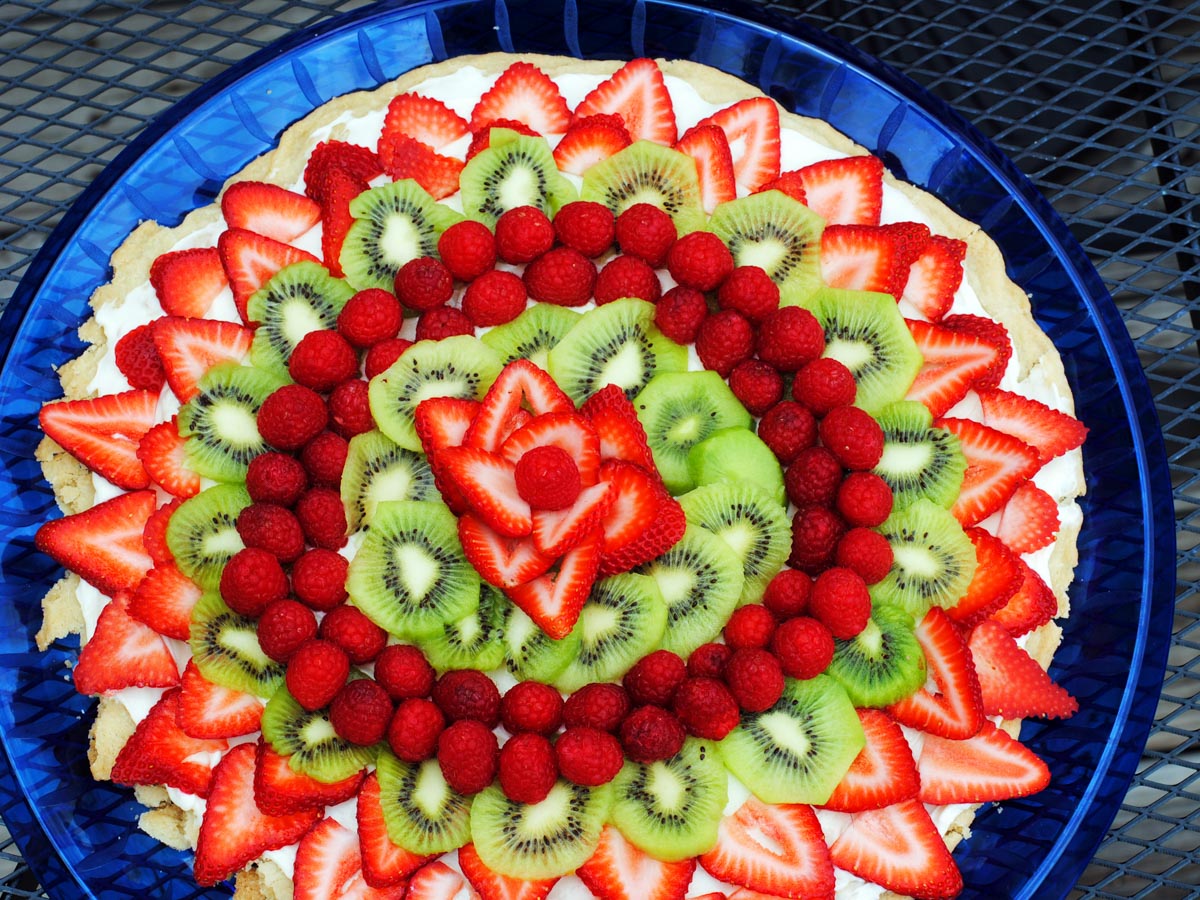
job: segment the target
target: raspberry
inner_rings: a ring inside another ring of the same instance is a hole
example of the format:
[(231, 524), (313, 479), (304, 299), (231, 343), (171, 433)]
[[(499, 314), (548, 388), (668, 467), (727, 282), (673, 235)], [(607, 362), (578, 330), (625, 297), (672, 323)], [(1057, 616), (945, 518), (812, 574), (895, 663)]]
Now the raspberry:
[(517, 462), (515, 468), (515, 479), (517, 492), (533, 509), (550, 510), (561, 510), (573, 505), (581, 489), (580, 473), (575, 462), (567, 451), (556, 445), (545, 445), (532, 448), (524, 453)]
[(729, 276), (720, 286), (718, 293), (718, 303), (721, 309), (732, 309), (739, 312), (752, 322), (758, 323), (779, 307), (780, 293), (778, 286), (762, 268), (757, 266), (738, 266), (733, 269)]
[(444, 778), (452, 789), (463, 795), (474, 795), (485, 788), (497, 777), (499, 750), (496, 735), (485, 725), (470, 718), (451, 723), (440, 735), (437, 744), (437, 758)]
[(774, 368), (758, 360), (748, 359), (740, 362), (731, 369), (728, 378), (730, 389), (746, 409), (754, 416), (760, 416), (780, 402), (784, 389), (783, 378)]
[(683, 683), (673, 698), (672, 709), (689, 734), (706, 739), (721, 740), (740, 722), (739, 705), (724, 683), (715, 677), (691, 677)]
[(759, 648), (744, 648), (735, 651), (724, 669), (724, 679), (739, 707), (746, 712), (762, 712), (772, 707), (781, 697), (784, 687), (784, 676), (778, 660), (767, 650)]
[(247, 547), (233, 555), (222, 571), (220, 579), (220, 592), (227, 605), (234, 611), (252, 618), (258, 618), (270, 603), (285, 597), (289, 591), (288, 579), (276, 557), (265, 549)]
[(762, 604), (749, 604), (735, 610), (725, 625), (723, 632), (726, 644), (735, 650), (748, 647), (762, 648), (768, 646), (776, 624), (775, 616)]
[(555, 751), (558, 768), (564, 778), (576, 784), (587, 786), (598, 786), (612, 781), (621, 769), (624, 762), (624, 753), (620, 742), (613, 734), (593, 728), (583, 727), (573, 727), (565, 730), (555, 743)]
[(487, 675), (477, 670), (466, 669), (445, 672), (435, 683), (432, 690), (432, 697), (449, 721), (472, 719), (484, 724), (489, 728), (494, 727), (500, 720), (500, 694), (494, 682)]
[(245, 546), (261, 548), (270, 552), (282, 563), (288, 563), (297, 559), (304, 550), (304, 535), (299, 522), (294, 514), (284, 507), (269, 503), (253, 503), (239, 513), (236, 523), (236, 528)]
[(832, 507), (844, 475), (842, 468), (832, 453), (823, 447), (811, 447), (802, 451), (785, 470), (785, 489), (789, 499), (798, 509), (814, 505)]
[(757, 433), (785, 467), (794, 460), (800, 453), (816, 443), (817, 429), (816, 420), (808, 410), (794, 401), (783, 400), (764, 412), (757, 426)]
[(319, 487), (339, 487), (348, 452), (348, 442), (344, 438), (328, 430), (320, 433), (302, 449), (300, 456), (300, 460), (308, 475), (311, 485)]
[(447, 306), (440, 306), (422, 313), (418, 319), (415, 331), (416, 340), (441, 340), (445, 338), (460, 335), (470, 335), (474, 333), (474, 327), (468, 316), (460, 309)]
[(344, 650), (352, 663), (359, 665), (369, 662), (377, 657), (387, 644), (388, 633), (373, 622), (357, 608), (349, 605), (341, 605), (330, 611), (320, 622), (319, 637), (333, 642)]
[(396, 709), (387, 730), (387, 738), (389, 746), (396, 756), (407, 762), (418, 763), (433, 757), (437, 749), (439, 738), (445, 728), (444, 716), (435, 704), (428, 700), (419, 698), (410, 698), (402, 701)]
[(376, 659), (374, 673), (376, 678), (394, 700), (425, 697), (430, 694), (435, 680), (435, 672), (419, 648), (412, 645), (394, 644), (386, 646)]
[(891, 488), (883, 478), (872, 472), (851, 472), (846, 476), (837, 492), (835, 504), (837, 510), (849, 526), (874, 527), (879, 525), (890, 516), (893, 505), (893, 496)]
[(578, 252), (567, 247), (560, 247), (549, 251), (532, 262), (526, 269), (523, 276), (529, 296), (537, 300), (570, 307), (582, 305), (591, 299), (596, 276), (596, 269), (592, 261)]
[(339, 491), (332, 488), (314, 487), (304, 493), (296, 504), (295, 512), (307, 541), (315, 547), (337, 550), (346, 544), (347, 520)]
[(562, 723), (563, 699), (557, 690), (547, 685), (531, 681), (518, 683), (508, 690), (501, 699), (500, 714), (503, 725), (510, 733), (533, 732), (546, 736), (553, 735)]
[(399, 337), (385, 340), (375, 345), (367, 352), (364, 362), (364, 369), (367, 379), (373, 378), (390, 367), (413, 342)]
[(725, 310), (709, 316), (699, 326), (695, 343), (697, 354), (706, 369), (714, 370), (726, 378), (735, 366), (752, 355), (754, 339), (752, 326), (741, 314), (731, 310)]
[(359, 361), (356, 351), (344, 337), (336, 331), (321, 330), (311, 332), (303, 337), (293, 350), (288, 362), (288, 371), (294, 381), (321, 393), (329, 392), (338, 384), (356, 375), (359, 369)]
[(308, 476), (299, 460), (287, 454), (275, 452), (265, 452), (251, 459), (246, 473), (246, 488), (253, 502), (277, 504), (286, 507), (292, 507), (308, 485)]
[(361, 746), (369, 746), (383, 739), (393, 714), (392, 704), (385, 690), (371, 678), (359, 678), (348, 683), (335, 695), (330, 705), (329, 718), (335, 732), (348, 742)]
[(656, 306), (655, 323), (666, 336), (680, 344), (687, 344), (695, 341), (698, 331), (708, 314), (707, 302), (702, 292), (682, 286), (676, 286), (666, 292)]
[(555, 748), (545, 736), (532, 733), (524, 733), (511, 736), (499, 750), (498, 777), (501, 789), (510, 800), (521, 803), (537, 803), (544, 799), (556, 782), (558, 773)]
[(655, 303), (660, 299), (662, 291), (658, 276), (649, 264), (637, 257), (629, 255), (618, 255), (607, 262), (597, 275), (593, 292), (598, 306), (621, 298), (632, 297)]
[(848, 568), (858, 573), (869, 586), (882, 580), (889, 572), (893, 563), (894, 555), (891, 545), (883, 535), (869, 528), (859, 527), (852, 528), (843, 535), (836, 546), (834, 560), (838, 566)]
[(155, 391), (161, 388), (165, 381), (165, 371), (153, 340), (153, 327), (148, 323), (135, 328), (122, 337), (117, 343), (115, 349), (115, 361), (118, 368), (125, 377), (131, 388)]
[(326, 706), (343, 686), (348, 678), (350, 663), (344, 651), (331, 642), (316, 638), (305, 643), (295, 650), (287, 664), (285, 679), (288, 692), (306, 709), (312, 711)]
[(833, 511), (823, 506), (809, 506), (798, 511), (792, 520), (792, 544), (788, 564), (809, 574), (817, 574), (830, 562), (837, 544), (845, 530), (845, 525)]
[(357, 293), (348, 299), (337, 318), (337, 329), (350, 344), (359, 348), (369, 348), (398, 335), (402, 322), (402, 308), (400, 302), (391, 292), (377, 288), (371, 288)]
[(821, 441), (848, 470), (868, 470), (878, 464), (882, 455), (884, 439), (881, 427), (868, 413), (855, 406), (842, 406), (831, 410), (820, 422), (818, 430)]
[(519, 276), (507, 271), (493, 270), (482, 275), (467, 287), (462, 300), (462, 311), (475, 326), (492, 326), (504, 324), (512, 320), (525, 309), (527, 300), (525, 285)]
[(173, 562), (174, 558), (166, 542), (166, 530), (171, 516), (174, 512), (183, 502), (181, 498), (175, 498), (154, 511), (146, 521), (143, 531), (143, 544), (146, 551), (155, 563), (164, 563)]
[(375, 428), (375, 422), (369, 407), (368, 382), (358, 378), (352, 378), (336, 386), (331, 393), (328, 399), (330, 426), (335, 433), (348, 440), (356, 435), (365, 433)]
[(632, 702), (637, 705), (649, 704), (665, 707), (669, 705), (676, 690), (686, 677), (686, 665), (678, 655), (668, 650), (661, 649), (648, 654), (633, 665), (623, 678), (623, 684)]
[(773, 638), (771, 648), (786, 675), (799, 679), (810, 679), (826, 670), (832, 660), (835, 648), (833, 636), (827, 627), (818, 620), (808, 616), (797, 616), (780, 625)]
[(798, 570), (785, 568), (779, 571), (768, 584), (763, 595), (763, 604), (780, 623), (806, 612), (812, 586), (812, 580), (810, 576)]
[(468, 219), (456, 223), (445, 230), (438, 240), (438, 252), (443, 263), (457, 280), (471, 282), (493, 268), (496, 261), (495, 239), (490, 229), (480, 222)]
[(850, 370), (838, 360), (827, 357), (820, 357), (806, 364), (797, 372), (792, 385), (792, 395), (816, 416), (823, 416), (835, 407), (852, 404), (856, 396), (856, 384)]
[(828, 627), (835, 638), (847, 640), (857, 635), (865, 628), (871, 612), (871, 602), (865, 581), (852, 570), (840, 567), (832, 567), (821, 573), (815, 580), (809, 606), (810, 614)]
[(660, 268), (666, 260), (668, 252), (676, 240), (677, 230), (673, 220), (665, 211), (649, 203), (639, 203), (631, 206), (617, 216), (615, 223), (615, 236), (622, 252), (642, 259), (655, 268)]
[(603, 204), (592, 201), (573, 201), (560, 208), (552, 222), (558, 242), (573, 249), (590, 258), (598, 257), (613, 245), (616, 234), (615, 219), (612, 212)]
[(267, 656), (277, 662), (286, 663), (298, 648), (307, 641), (317, 636), (318, 625), (312, 610), (293, 600), (285, 598), (273, 602), (266, 607), (257, 624), (257, 633), (260, 647)]
[(671, 247), (666, 260), (668, 270), (677, 283), (703, 291), (711, 291), (717, 289), (733, 271), (734, 263), (731, 252), (722, 240), (713, 232), (697, 231), (680, 237)]
[(517, 264), (529, 263), (546, 253), (553, 246), (555, 234), (554, 226), (546, 215), (535, 206), (523, 206), (508, 210), (499, 216), (495, 225), (495, 243), (498, 257), (508, 263)]
[(257, 428), (263, 440), (279, 450), (290, 451), (298, 450), (325, 428), (327, 424), (327, 411), (325, 403), (318, 393), (300, 384), (290, 384), (279, 388), (266, 398), (257, 415)]
[(810, 311), (796, 306), (786, 306), (778, 309), (766, 316), (760, 324), (755, 347), (758, 357), (783, 373), (798, 371), (801, 367), (820, 356), (825, 346), (825, 337), (820, 324)]
[(658, 706), (648, 705), (636, 708), (629, 714), (621, 725), (620, 734), (621, 743), (627, 756), (636, 762), (647, 763), (670, 758), (680, 751), (686, 736), (685, 728), (674, 714)]
[(400, 268), (395, 277), (394, 285), (396, 298), (407, 308), (418, 311), (427, 311), (444, 305), (453, 295), (453, 276), (443, 263), (432, 257), (418, 257), (407, 262)]
[(566, 699), (563, 710), (563, 724), (567, 727), (589, 727), (611, 732), (615, 732), (619, 727), (631, 708), (629, 696), (625, 689), (619, 685), (610, 683), (593, 683), (581, 687)]
[(348, 568), (348, 561), (338, 553), (326, 548), (313, 548), (304, 552), (294, 563), (292, 569), (292, 590), (297, 599), (312, 609), (327, 612), (342, 604), (347, 598), (345, 584)]
[(689, 656), (687, 662), (687, 670), (689, 677), (708, 677), (719, 678), (734, 650), (727, 645), (720, 643), (708, 643), (698, 646)]

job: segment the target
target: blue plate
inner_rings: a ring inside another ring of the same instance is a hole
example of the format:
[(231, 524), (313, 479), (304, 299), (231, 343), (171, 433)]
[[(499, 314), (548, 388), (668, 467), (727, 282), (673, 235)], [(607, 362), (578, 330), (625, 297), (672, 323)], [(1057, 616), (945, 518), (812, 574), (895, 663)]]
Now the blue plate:
[(826, 119), (882, 158), (896, 174), (933, 192), (963, 216), (982, 225), (1003, 249), (1011, 277), (1030, 294), (1037, 319), (1062, 353), (1080, 417), (1092, 430), (1084, 453), (1088, 487), (1072, 611), (1051, 674), (1080, 700), (1081, 711), (1067, 722), (1026, 725), (1022, 736), (1053, 770), (1052, 786), (1034, 797), (982, 810), (958, 859), (966, 881), (965, 898), (1064, 896), (1097, 847), (1124, 796), (1150, 726), (1168, 649), (1174, 588), (1174, 527), (1168, 471), (1151, 395), (1120, 317), (1095, 271), (1052, 209), (1004, 156), (952, 110), (883, 64), (802, 24), (712, 12), (672, 2), (526, 2), (439, 0), (408, 5), (374, 6), (289, 37), (225, 73), (166, 113), (97, 178), (47, 241), (0, 323), (5, 359), (0, 378), (0, 518), (8, 528), (0, 587), (0, 804), (5, 820), (44, 887), (53, 897), (170, 898), (227, 896), (227, 888), (199, 890), (190, 877), (190, 856), (163, 847), (134, 828), (139, 809), (129, 792), (90, 780), (85, 759), (92, 703), (72, 690), (68, 667), (78, 647), (63, 641), (42, 655), (32, 642), (40, 623), (40, 598), (60, 573), (32, 544), (37, 526), (58, 513), (34, 457), (39, 406), (60, 394), (53, 369), (84, 349), (76, 336), (90, 293), (108, 278), (110, 255), (140, 220), (151, 218), (172, 226), (194, 207), (212, 202), (224, 180), (271, 146), (288, 125), (315, 107), (348, 90), (373, 87), (414, 67), (468, 52), (531, 51), (596, 58), (669, 57), (708, 63), (758, 86), (792, 110)]

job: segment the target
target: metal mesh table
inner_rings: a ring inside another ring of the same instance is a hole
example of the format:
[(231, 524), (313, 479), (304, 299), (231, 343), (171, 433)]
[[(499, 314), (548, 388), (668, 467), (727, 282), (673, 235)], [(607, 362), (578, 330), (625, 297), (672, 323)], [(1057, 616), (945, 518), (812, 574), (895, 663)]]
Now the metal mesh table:
[[(1200, 371), (1197, 367), (1200, 277), (1200, 1), (1178, 0), (1157, 3), (1011, 0), (1000, 4), (938, 0), (896, 2), (820, 0), (759, 4), (777, 16), (799, 17), (891, 64), (954, 106), (1003, 149), (1049, 198), (1090, 256), (1122, 312), (1154, 392), (1176, 492), (1178, 586), (1172, 650), (1153, 728), (1135, 780), (1106, 839), (1072, 897), (1195, 897), (1200, 880), (1200, 661), (1200, 562), (1195, 551), (1200, 524)], [(0, 8), (0, 306), (6, 304), (40, 245), (80, 192), (154, 116), (237, 61), (294, 30), (365, 5), (364, 0), (318, 3), (295, 0), (251, 0), (237, 5), (181, 0), (89, 4), (80, 0), (7, 0)], [(0, 897), (45, 897), (7, 833), (0, 830)]]

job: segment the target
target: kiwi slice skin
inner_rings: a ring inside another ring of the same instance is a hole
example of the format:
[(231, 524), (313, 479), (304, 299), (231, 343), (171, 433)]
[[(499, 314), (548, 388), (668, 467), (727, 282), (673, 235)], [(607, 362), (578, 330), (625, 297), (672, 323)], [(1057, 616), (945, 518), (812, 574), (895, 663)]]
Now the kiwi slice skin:
[(835, 654), (826, 674), (840, 682), (856, 707), (884, 707), (910, 695), (923, 686), (926, 680), (925, 658), (914, 633), (914, 618), (902, 608), (888, 603), (879, 603), (874, 605), (867, 627), (857, 637), (847, 640), (835, 639)]
[(565, 307), (546, 303), (538, 303), (531, 306), (510, 322), (495, 327), (480, 336), (480, 340), (498, 353), (504, 366), (519, 358), (528, 359), (540, 368), (547, 369), (549, 352), (578, 322), (583, 313)]
[(605, 204), (616, 215), (638, 203), (650, 203), (666, 211), (674, 221), (679, 236), (704, 228), (706, 221), (695, 162), (687, 155), (650, 141), (640, 140), (590, 167), (584, 175), (580, 198)]
[(196, 666), (209, 682), (260, 697), (270, 697), (283, 682), (285, 667), (268, 657), (259, 646), (255, 621), (230, 610), (218, 594), (210, 592), (202, 595), (192, 609), (189, 636), (189, 643)]
[(869, 588), (873, 603), (891, 602), (902, 606), (915, 619), (921, 619), (931, 606), (953, 607), (962, 597), (974, 576), (977, 563), (974, 546), (952, 513), (929, 500), (921, 498), (892, 513), (878, 529), (892, 546), (894, 558), (892, 568), (884, 578)]
[(222, 571), (234, 554), (243, 549), (245, 545), (235, 527), (239, 513), (252, 502), (244, 484), (214, 485), (184, 501), (169, 518), (166, 534), (167, 544), (180, 570), (202, 588), (216, 590), (219, 586)]
[(415, 854), (432, 855), (451, 851), (470, 841), (470, 798), (460, 794), (447, 784), (435, 758), (414, 764), (401, 760), (386, 748), (380, 751), (376, 763), (380, 789), (380, 799), (388, 835), (392, 842)]
[(507, 607), (503, 628), (504, 654), (504, 667), (517, 679), (548, 683), (553, 682), (579, 653), (581, 642), (580, 631), (574, 630), (565, 637), (557, 640), (551, 638), (521, 609), (510, 603)]
[(180, 435), (186, 438), (185, 456), (188, 467), (205, 477), (224, 482), (244, 481), (250, 460), (268, 449), (257, 428), (257, 413), (265, 399), (286, 381), (260, 368), (232, 363), (220, 363), (210, 368), (199, 381), (197, 394), (180, 409), (178, 421)]
[(921, 497), (945, 508), (951, 508), (960, 491), (967, 464), (956, 435), (945, 429), (933, 428), (931, 412), (921, 402), (902, 400), (884, 406), (876, 416), (884, 435), (883, 456), (873, 471), (888, 482), (893, 491), (895, 509), (904, 508)]
[(302, 337), (313, 331), (335, 329), (339, 312), (355, 291), (346, 282), (335, 278), (321, 265), (310, 261), (302, 261), (284, 267), (249, 298), (247, 308), (250, 320), (259, 323), (253, 338), (249, 358), (253, 364), (290, 381), (286, 362)]
[(470, 159), (459, 175), (463, 207), (468, 216), (492, 227), (503, 212), (522, 206), (534, 206), (551, 218), (562, 206), (576, 198), (575, 188), (557, 169), (550, 146), (544, 138), (519, 134), (508, 129), (495, 128), (489, 132), (489, 146)]
[(285, 686), (279, 686), (264, 708), (261, 725), (263, 736), (276, 752), (289, 757), (290, 768), (324, 783), (333, 783), (350, 777), (375, 762), (379, 751), (377, 746), (364, 747), (353, 744), (338, 736), (328, 718), (328, 710), (308, 711), (294, 699)]
[(418, 452), (400, 447), (380, 431), (374, 430), (353, 436), (350, 440), (340, 487), (341, 499), (346, 510), (348, 531), (352, 533), (361, 527), (368, 528), (379, 502), (406, 500), (440, 500), (440, 494), (436, 488), (427, 457)]
[(688, 454), (687, 463), (690, 479), (695, 486), (728, 481), (749, 481), (761, 487), (781, 505), (786, 505), (786, 494), (782, 469), (776, 456), (758, 435), (746, 428), (734, 427), (718, 430), (692, 447)]

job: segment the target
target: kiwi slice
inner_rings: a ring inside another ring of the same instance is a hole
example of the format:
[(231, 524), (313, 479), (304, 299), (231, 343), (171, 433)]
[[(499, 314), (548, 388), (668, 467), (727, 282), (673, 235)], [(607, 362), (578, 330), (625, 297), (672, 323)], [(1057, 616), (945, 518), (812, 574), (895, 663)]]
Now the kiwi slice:
[(395, 635), (414, 639), (437, 634), (446, 622), (460, 619), (478, 607), (481, 585), (478, 573), (465, 559), (457, 533), (457, 519), (443, 503), (432, 501), (388, 501), (378, 504), (371, 528), (349, 567), (346, 589), (355, 606), (382, 628)]
[(428, 461), (422, 453), (400, 447), (380, 431), (375, 430), (351, 437), (341, 483), (341, 499), (346, 510), (348, 531), (352, 532), (369, 526), (379, 502), (406, 500), (441, 500)]
[(660, 646), (685, 658), (698, 646), (714, 639), (719, 633), (738, 602), (744, 581), (741, 558), (720, 537), (697, 525), (689, 524), (679, 542), (656, 559), (640, 568), (638, 572), (654, 579), (667, 606), (667, 622)]
[(687, 463), (690, 479), (695, 486), (728, 481), (749, 481), (755, 483), (782, 505), (787, 503), (782, 469), (776, 456), (754, 432), (746, 428), (734, 427), (718, 430), (692, 447), (688, 454)]
[(238, 514), (252, 502), (243, 484), (230, 484), (213, 486), (184, 501), (169, 518), (166, 533), (167, 544), (179, 569), (200, 587), (213, 590), (218, 588), (222, 571), (233, 555), (245, 547), (236, 527)]
[(671, 216), (680, 235), (704, 228), (706, 216), (703, 209), (696, 163), (687, 155), (650, 141), (643, 140), (636, 142), (590, 167), (584, 175), (580, 198), (605, 204), (616, 216), (637, 203), (648, 203), (659, 207)]
[(711, 850), (716, 844), (719, 826), (728, 797), (728, 774), (715, 744), (689, 737), (679, 753), (668, 759), (645, 764), (627, 760), (613, 782), (613, 805), (610, 818), (625, 838), (658, 860), (673, 862), (696, 856)]
[(499, 374), (503, 365), (497, 353), (472, 335), (458, 335), (439, 340), (418, 342), (407, 349), (392, 366), (371, 380), (368, 394), (371, 412), (381, 431), (403, 448), (420, 452), (422, 448), (414, 424), (414, 410), (422, 400), (443, 396), (480, 400)]
[(782, 305), (795, 305), (821, 286), (819, 248), (825, 221), (803, 204), (778, 190), (769, 190), (721, 203), (714, 210), (708, 227), (728, 245), (737, 266), (759, 266), (779, 285)]
[(893, 490), (895, 509), (901, 509), (922, 497), (944, 508), (950, 508), (959, 494), (966, 468), (966, 462), (957, 437), (949, 430), (932, 427), (932, 416), (928, 408), (920, 402), (902, 400), (884, 406), (875, 416), (884, 434), (883, 456), (873, 471), (882, 477)]
[(787, 679), (782, 697), (772, 708), (755, 715), (747, 715), (718, 745), (724, 762), (731, 772), (764, 802), (824, 804), (865, 745), (864, 733), (852, 702), (839, 682), (823, 674), (803, 681)]
[(923, 357), (913, 340), (893, 297), (887, 294), (822, 287), (801, 304), (813, 313), (823, 327), (826, 337), (824, 356), (838, 359), (852, 372), (856, 382), (856, 405), (872, 414), (889, 403), (903, 398), (923, 364)]
[(257, 428), (257, 413), (266, 397), (286, 382), (261, 369), (228, 362), (215, 365), (206, 372), (198, 384), (199, 392), (180, 409), (178, 423), (181, 436), (186, 437), (185, 456), (187, 466), (201, 475), (219, 481), (244, 481), (249, 460), (268, 449)]
[(228, 688), (262, 697), (270, 697), (283, 682), (285, 667), (268, 657), (259, 645), (255, 620), (231, 611), (217, 593), (209, 592), (202, 595), (192, 609), (189, 643), (196, 666), (209, 681)]
[(460, 175), (462, 205), (467, 216), (492, 227), (501, 214), (511, 209), (524, 206), (534, 206), (551, 218), (563, 205), (577, 198), (575, 188), (557, 169), (550, 146), (544, 138), (519, 134), (508, 129), (495, 128), (490, 131), (488, 148), (479, 152), (467, 162)]
[(580, 650), (581, 638), (578, 629), (574, 630), (562, 639), (551, 639), (521, 608), (509, 603), (503, 624), (504, 666), (517, 679), (549, 683), (559, 676)]
[(759, 486), (749, 481), (716, 483), (697, 487), (679, 498), (688, 523), (704, 527), (725, 541), (741, 561), (744, 580), (739, 602), (743, 604), (756, 601), (787, 558), (791, 547), (791, 527), (786, 508)]
[(438, 632), (420, 641), (420, 646), (433, 666), (440, 671), (471, 668), (486, 671), (500, 668), (505, 663), (505, 648), (503, 640), (503, 625), (509, 601), (498, 591), (486, 584), (481, 589), (478, 608), (459, 619), (445, 624)]
[(348, 282), (357, 291), (373, 288), (392, 290), (396, 273), (406, 262), (419, 257), (436, 256), (438, 238), (444, 230), (462, 218), (457, 212), (438, 202), (414, 180), (406, 179), (367, 190), (350, 201), (349, 211), (356, 221), (348, 229), (338, 260)]
[(292, 770), (309, 776), (322, 783), (333, 783), (350, 777), (375, 762), (379, 751), (379, 746), (358, 746), (340, 737), (330, 721), (327, 709), (308, 711), (290, 694), (285, 686), (280, 686), (267, 702), (262, 715), (261, 727), (263, 736), (276, 752), (289, 757), (289, 765)]
[(547, 355), (548, 372), (577, 405), (608, 384), (618, 385), (630, 399), (643, 389), (655, 373), (687, 371), (687, 349), (662, 334), (654, 324), (655, 306), (645, 301), (625, 298), (588, 311)]
[(835, 639), (835, 654), (826, 674), (840, 682), (856, 707), (883, 707), (908, 696), (924, 685), (926, 678), (925, 658), (914, 633), (914, 618), (901, 607), (888, 603), (876, 603), (866, 628), (856, 636), (848, 640)]
[(873, 602), (891, 602), (900, 605), (916, 619), (921, 619), (931, 606), (953, 607), (964, 594), (974, 575), (977, 561), (974, 546), (955, 517), (947, 510), (922, 497), (900, 510), (895, 510), (878, 529), (893, 547), (893, 567), (883, 579), (869, 588)]
[(414, 764), (401, 760), (388, 750), (382, 749), (376, 762), (380, 791), (380, 801), (388, 836), (393, 843), (417, 855), (435, 855), (455, 849), (470, 841), (470, 798), (458, 793), (446, 783), (436, 758)]
[(657, 648), (666, 628), (667, 608), (656, 581), (648, 576), (623, 573), (596, 582), (583, 606), (573, 631), (579, 634), (581, 643), (578, 651), (554, 683), (560, 690), (569, 693), (588, 683), (617, 680), (639, 659)]
[(480, 340), (498, 353), (504, 366), (519, 358), (528, 359), (540, 368), (546, 369), (549, 351), (577, 324), (582, 314), (569, 308), (547, 303), (537, 303), (527, 309), (511, 321), (491, 329), (482, 335)]
[(686, 492), (695, 486), (688, 466), (688, 454), (692, 448), (718, 431), (725, 429), (740, 429), (747, 432), (753, 423), (750, 415), (716, 371), (667, 372), (654, 375), (633, 401), (639, 420), (644, 427), (655, 464), (667, 487), (674, 495)]
[(481, 860), (489, 869), (502, 875), (525, 879), (553, 878), (571, 873), (590, 857), (595, 850), (612, 803), (612, 784), (589, 788), (559, 779), (544, 800), (534, 804), (525, 804), (508, 799), (496, 782), (475, 796), (470, 811), (471, 838)]
[(335, 329), (339, 312), (355, 291), (345, 281), (333, 278), (325, 268), (315, 262), (301, 261), (283, 268), (249, 298), (247, 309), (251, 321), (258, 323), (251, 346), (250, 362), (289, 380), (287, 362), (292, 352), (303, 337), (313, 331)]

